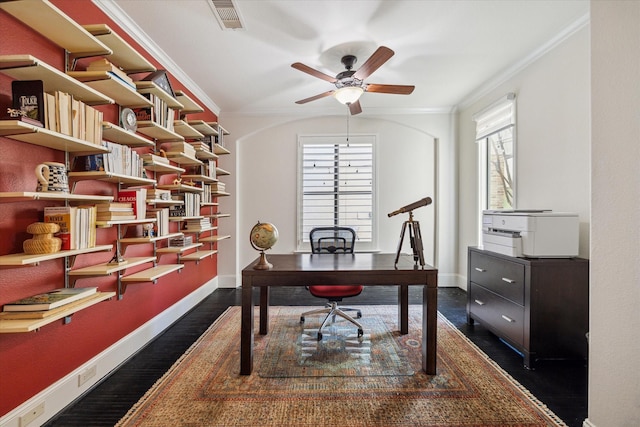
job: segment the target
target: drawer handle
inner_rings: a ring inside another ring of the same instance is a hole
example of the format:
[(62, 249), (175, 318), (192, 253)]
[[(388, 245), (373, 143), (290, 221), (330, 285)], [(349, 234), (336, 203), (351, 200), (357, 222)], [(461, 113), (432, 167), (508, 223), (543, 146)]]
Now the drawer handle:
[(510, 284), (512, 284), (516, 283), (516, 281), (505, 277), (504, 278), (503, 276), (502, 281), (506, 282)]
[(475, 267), (475, 270), (479, 272), (485, 272), (486, 270), (481, 268)]
[(476, 299), (475, 298), (474, 302), (479, 305), (482, 306), (486, 304), (483, 301)]
[(515, 321), (516, 320), (512, 319), (509, 317), (505, 315), (501, 315), (501, 317), (505, 320), (510, 323), (514, 323)]

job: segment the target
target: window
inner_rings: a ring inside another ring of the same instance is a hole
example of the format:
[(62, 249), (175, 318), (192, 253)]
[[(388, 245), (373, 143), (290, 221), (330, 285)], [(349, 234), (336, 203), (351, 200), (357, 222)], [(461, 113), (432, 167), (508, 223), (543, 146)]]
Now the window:
[(319, 226), (346, 226), (354, 228), (357, 236), (356, 247), (371, 247), (374, 240), (374, 147), (375, 137), (367, 135), (350, 136), (348, 143), (344, 137), (328, 136), (300, 136), (299, 141), (299, 166), (298, 249), (304, 250), (308, 249), (309, 230)]
[[(515, 209), (516, 192), (515, 181), (515, 94), (511, 93), (482, 111), (474, 115), (473, 119), (476, 123), (476, 142), (478, 143), (480, 164), (479, 166), (480, 200), (478, 220), (481, 225), (482, 218), (482, 210), (494, 210)], [(482, 234), (481, 226), (478, 233)]]

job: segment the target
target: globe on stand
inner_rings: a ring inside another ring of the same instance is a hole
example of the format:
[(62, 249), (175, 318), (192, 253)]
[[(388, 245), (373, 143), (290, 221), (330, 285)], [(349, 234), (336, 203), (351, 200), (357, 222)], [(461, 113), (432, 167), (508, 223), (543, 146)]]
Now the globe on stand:
[(272, 264), (268, 263), (266, 258), (265, 251), (273, 247), (273, 245), (278, 241), (278, 230), (272, 223), (263, 223), (259, 221), (251, 230), (250, 235), (250, 243), (254, 249), (260, 251), (260, 258), (257, 264), (253, 268), (257, 270), (267, 270), (272, 268)]

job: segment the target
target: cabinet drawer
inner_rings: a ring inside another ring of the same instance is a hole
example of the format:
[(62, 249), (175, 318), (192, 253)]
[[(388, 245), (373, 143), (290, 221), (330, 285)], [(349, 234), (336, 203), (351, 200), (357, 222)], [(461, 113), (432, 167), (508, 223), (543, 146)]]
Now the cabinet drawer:
[(470, 283), (469, 311), (478, 320), (483, 323), (497, 334), (522, 347), (524, 346), (524, 308), (507, 300), (484, 288), (474, 283)]
[(470, 252), (469, 266), (470, 274), (470, 281), (474, 282), (520, 305), (524, 305), (524, 294), (525, 266), (521, 264), (475, 252)]

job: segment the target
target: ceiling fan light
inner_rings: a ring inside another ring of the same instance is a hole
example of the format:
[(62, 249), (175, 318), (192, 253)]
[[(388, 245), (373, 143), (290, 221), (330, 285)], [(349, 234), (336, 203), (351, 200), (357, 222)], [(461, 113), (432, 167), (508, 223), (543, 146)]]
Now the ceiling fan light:
[(364, 91), (362, 87), (352, 86), (348, 86), (350, 87), (345, 87), (338, 89), (334, 92), (334, 96), (339, 102), (343, 104), (348, 105), (357, 101)]

